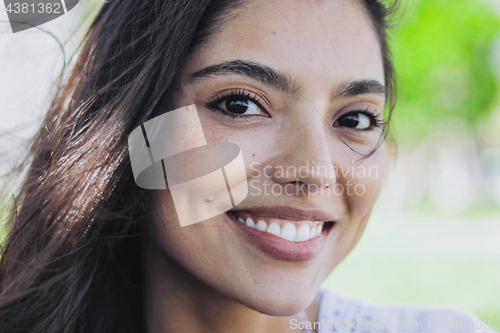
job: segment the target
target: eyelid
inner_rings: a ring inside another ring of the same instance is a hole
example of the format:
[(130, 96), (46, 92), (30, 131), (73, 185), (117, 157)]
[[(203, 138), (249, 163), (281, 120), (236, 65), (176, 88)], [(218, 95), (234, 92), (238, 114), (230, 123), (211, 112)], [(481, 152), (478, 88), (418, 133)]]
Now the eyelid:
[(237, 86), (236, 87), (222, 90), (223, 91), (216, 92), (212, 98), (214, 99), (227, 97), (234, 96), (244, 96), (250, 98), (248, 99), (256, 100), (262, 108), (266, 109), (266, 110), (270, 108), (270, 104), (268, 100), (261, 94), (263, 93), (256, 92), (252, 89), (244, 88)]
[(373, 116), (378, 121), (383, 121), (383, 113), (378, 112), (376, 107), (372, 105), (364, 103), (363, 104), (357, 103), (355, 104), (351, 104), (347, 106), (342, 108), (339, 112), (337, 112), (334, 118), (336, 120), (341, 117), (349, 113), (354, 112), (361, 112), (369, 114)]

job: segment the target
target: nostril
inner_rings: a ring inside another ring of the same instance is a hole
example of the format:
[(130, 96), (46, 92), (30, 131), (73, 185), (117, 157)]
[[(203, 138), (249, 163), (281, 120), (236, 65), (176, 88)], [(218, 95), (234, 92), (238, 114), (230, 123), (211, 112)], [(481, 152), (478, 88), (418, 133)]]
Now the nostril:
[(298, 180), (294, 180), (296, 181), (291, 181), (286, 185), (291, 185), (296, 188), (296, 189), (301, 191), (306, 187), (307, 187), (306, 183), (303, 182)]

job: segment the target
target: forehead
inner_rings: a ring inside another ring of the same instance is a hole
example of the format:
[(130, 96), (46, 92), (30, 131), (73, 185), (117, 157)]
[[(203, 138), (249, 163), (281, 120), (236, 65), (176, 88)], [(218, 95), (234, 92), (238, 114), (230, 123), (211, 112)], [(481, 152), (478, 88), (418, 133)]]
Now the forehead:
[(367, 12), (357, 0), (254, 0), (246, 3), (235, 17), (225, 23), (220, 31), (191, 58), (187, 70), (191, 72), (200, 68), (232, 59), (242, 59), (261, 63), (286, 73), (303, 81), (311, 80), (318, 81), (341, 81), (371, 78), (384, 82), (383, 66), (379, 43)]

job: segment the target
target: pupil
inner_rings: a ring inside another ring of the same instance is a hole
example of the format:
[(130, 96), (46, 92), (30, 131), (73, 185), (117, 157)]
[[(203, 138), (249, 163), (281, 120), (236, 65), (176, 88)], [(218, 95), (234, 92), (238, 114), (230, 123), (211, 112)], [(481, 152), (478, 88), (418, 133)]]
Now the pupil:
[(229, 112), (237, 114), (242, 114), (246, 112), (248, 108), (248, 100), (245, 100), (233, 98), (234, 99), (228, 99), (226, 102), (226, 107)]
[(341, 126), (350, 127), (356, 127), (359, 123), (359, 115), (357, 114), (350, 114), (352, 115), (347, 115), (339, 119), (339, 123)]

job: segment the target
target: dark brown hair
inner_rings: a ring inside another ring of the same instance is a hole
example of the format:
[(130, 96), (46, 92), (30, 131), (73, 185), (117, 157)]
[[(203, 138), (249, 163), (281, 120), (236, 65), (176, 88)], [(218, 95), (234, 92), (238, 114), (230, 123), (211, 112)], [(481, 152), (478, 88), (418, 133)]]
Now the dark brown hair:
[[(58, 91), (40, 129), (34, 138), (29, 154), (23, 164), (26, 174), (10, 216), (10, 231), (3, 247), (0, 268), (0, 332), (144, 332), (141, 294), (141, 245), (142, 221), (153, 211), (151, 191), (143, 191), (135, 185), (128, 157), (127, 135), (145, 121), (166, 111), (175, 78), (187, 55), (209, 39), (225, 21), (243, 5), (242, 0), (114, 0), (104, 4), (83, 41), (80, 56), (67, 81)], [(384, 59), (386, 82), (393, 98), (394, 73), (386, 36), (386, 7), (376, 0), (361, 0), (370, 15), (379, 39)]]

